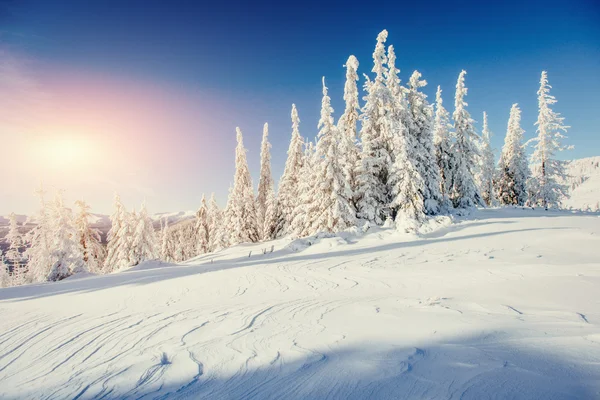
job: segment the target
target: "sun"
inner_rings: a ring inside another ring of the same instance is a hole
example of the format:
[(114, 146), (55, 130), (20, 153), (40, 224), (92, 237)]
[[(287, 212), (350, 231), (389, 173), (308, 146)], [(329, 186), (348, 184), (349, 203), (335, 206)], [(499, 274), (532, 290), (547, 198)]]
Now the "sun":
[(55, 136), (41, 141), (39, 150), (40, 154), (40, 159), (49, 167), (64, 169), (65, 168), (79, 168), (85, 165), (89, 160), (92, 155), (92, 147), (88, 141), (80, 137), (72, 136)]

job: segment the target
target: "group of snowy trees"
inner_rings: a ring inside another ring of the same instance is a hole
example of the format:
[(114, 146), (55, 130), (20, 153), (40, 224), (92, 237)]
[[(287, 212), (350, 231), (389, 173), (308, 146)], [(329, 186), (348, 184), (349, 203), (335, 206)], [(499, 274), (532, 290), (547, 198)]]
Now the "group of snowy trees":
[(327, 88), (323, 78), (323, 94), (316, 142), (304, 140), (300, 134), (298, 110), (292, 105), (292, 134), (284, 171), (276, 197), (273, 188), (266, 125), (261, 154), (261, 172), (258, 197), (253, 201), (252, 186), (239, 129), (235, 179), (225, 211), (225, 221), (230, 230), (223, 238), (225, 245), (291, 235), (304, 236), (323, 231), (332, 232), (343, 230), (364, 222), (394, 225), (400, 230), (415, 231), (427, 216), (482, 205), (527, 205), (546, 207), (557, 207), (565, 194), (563, 163), (556, 158), (556, 153), (564, 148), (560, 142), (566, 129), (560, 116), (549, 108), (556, 100), (550, 95), (546, 72), (542, 72), (539, 100), (536, 146), (529, 165), (520, 120), (520, 110), (516, 104), (511, 109), (505, 143), (497, 166), (490, 140), (491, 136), (485, 112), (481, 137), (476, 132), (474, 122), (467, 109), (465, 71), (460, 72), (457, 83), (451, 124), (450, 114), (443, 106), (442, 91), (438, 85), (435, 106), (430, 104), (422, 90), (427, 83), (418, 71), (413, 72), (406, 86), (401, 85), (393, 46), (385, 47), (388, 32), (384, 30), (378, 36), (373, 58), (373, 77), (366, 77), (364, 103), (360, 106), (358, 86), (358, 60), (351, 55), (346, 64), (346, 83), (344, 89), (345, 110), (336, 125)]
[[(80, 211), (75, 221), (58, 194), (54, 203), (46, 205), (42, 194), (36, 227), (28, 234), (27, 267), (21, 271), (23, 241), (12, 224), (8, 239), (11, 246), (6, 256), (13, 266), (12, 281), (19, 283), (61, 279), (77, 271), (110, 272), (156, 258), (177, 262), (240, 243), (267, 240), (288, 235), (305, 236), (323, 232), (336, 232), (366, 223), (393, 226), (402, 231), (416, 231), (428, 216), (479, 206), (507, 205), (555, 207), (566, 194), (564, 164), (556, 158), (556, 153), (566, 148), (561, 143), (566, 128), (561, 117), (550, 108), (557, 101), (549, 93), (547, 74), (543, 71), (538, 94), (539, 110), (536, 142), (530, 165), (527, 159), (519, 106), (515, 103), (511, 109), (505, 141), (497, 166), (491, 145), (487, 117), (484, 112), (482, 135), (478, 135), (466, 101), (465, 70), (460, 73), (456, 84), (452, 119), (443, 104), (442, 91), (438, 85), (434, 106), (421, 89), (428, 84), (415, 70), (404, 87), (401, 83), (393, 46), (385, 47), (388, 33), (384, 30), (378, 35), (373, 57), (372, 77), (365, 76), (363, 104), (359, 103), (358, 76), (359, 61), (352, 55), (346, 61), (345, 108), (336, 125), (327, 86), (323, 77), (321, 111), (315, 142), (304, 139), (300, 133), (300, 120), (296, 106), (291, 107), (292, 130), (285, 166), (276, 194), (272, 176), (268, 124), (264, 126), (261, 149), (260, 176), (255, 196), (241, 131), (238, 127), (234, 177), (225, 209), (221, 210), (212, 195), (208, 205), (203, 195), (195, 220), (182, 222), (170, 227), (165, 220), (158, 239), (144, 205), (139, 213), (128, 213), (117, 195), (105, 255), (96, 230), (90, 228), (88, 206), (78, 201)], [(5, 271), (0, 271), (0, 280), (9, 279)]]
[(37, 191), (41, 207), (33, 218), (34, 228), (23, 235), (19, 230), (16, 216), (13, 212), (9, 217), (9, 230), (5, 240), (9, 246), (4, 258), (4, 263), (0, 264), (0, 285), (4, 287), (31, 283), (61, 280), (77, 272), (108, 273), (121, 268), (138, 264), (143, 261), (158, 258), (157, 243), (154, 229), (144, 205), (139, 213), (126, 211), (117, 196), (115, 200), (116, 210), (111, 219), (112, 223), (106, 248), (101, 241), (100, 232), (92, 226), (90, 207), (82, 200), (75, 202), (76, 212), (65, 206), (62, 191), (57, 191), (53, 201), (47, 203), (44, 190)]

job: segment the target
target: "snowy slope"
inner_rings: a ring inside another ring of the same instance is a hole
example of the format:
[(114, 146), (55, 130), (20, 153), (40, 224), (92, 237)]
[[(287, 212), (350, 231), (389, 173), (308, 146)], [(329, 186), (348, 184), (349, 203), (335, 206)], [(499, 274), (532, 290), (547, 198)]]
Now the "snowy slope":
[[(361, 399), (367, 398), (422, 399), (591, 399), (600, 397), (600, 214), (503, 209), (479, 211), (471, 218), (419, 238), (402, 236), (387, 230), (373, 231), (360, 238), (351, 236), (239, 246), (180, 265), (149, 264), (119, 274), (73, 279), (53, 284), (0, 289), (0, 399), (35, 398), (134, 398), (287, 399), (318, 398)], [(273, 245), (276, 251), (265, 255), (260, 251)]]
[(590, 157), (571, 161), (567, 170), (570, 176), (568, 180), (571, 198), (564, 202), (567, 208), (581, 209), (585, 210), (589, 209), (596, 210), (596, 206), (600, 201), (600, 157)]

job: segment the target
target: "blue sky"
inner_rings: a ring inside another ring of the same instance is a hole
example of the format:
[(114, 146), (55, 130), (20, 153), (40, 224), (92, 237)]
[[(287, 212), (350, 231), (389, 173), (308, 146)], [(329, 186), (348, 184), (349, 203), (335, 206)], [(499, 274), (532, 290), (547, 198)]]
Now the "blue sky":
[[(23, 61), (28, 77), (45, 87), (65, 87), (71, 76), (113, 83), (118, 97), (122, 81), (190, 102), (188, 114), (171, 117), (188, 120), (184, 127), (175, 132), (152, 132), (154, 143), (163, 150), (162, 161), (156, 161), (156, 148), (137, 148), (131, 150), (152, 155), (136, 164), (149, 175), (141, 178), (147, 190), (137, 190), (134, 183), (107, 184), (103, 194), (88, 195), (95, 210), (108, 213), (113, 190), (122, 190), (132, 206), (146, 198), (152, 211), (196, 209), (201, 193), (214, 191), (223, 205), (232, 175), (236, 125), (242, 128), (254, 178), (258, 176), (260, 138), (263, 123), (269, 121), (275, 179), (282, 173), (289, 137), (291, 103), (298, 105), (303, 136), (316, 136), (321, 94), (320, 77), (325, 75), (337, 118), (343, 109), (344, 61), (353, 53), (360, 61), (359, 73), (370, 73), (372, 53), (378, 31), (388, 29), (388, 44), (394, 44), (403, 83), (416, 68), (430, 84), (425, 90), (433, 101), (436, 85), (442, 85), (446, 107), (452, 112), (454, 84), (461, 69), (467, 70), (469, 112), (479, 122), (483, 111), (487, 111), (496, 149), (501, 147), (511, 104), (519, 103), (523, 112), (522, 124), (528, 139), (534, 135), (540, 70), (546, 69), (558, 103), (555, 107), (571, 126), (568, 142), (576, 147), (564, 156), (570, 158), (600, 155), (600, 6), (596, 1), (517, 1), (490, 2), (470, 1), (365, 3), (361, 6), (348, 2), (251, 2), (78, 1), (0, 1), (0, 46)], [(22, 212), (33, 205), (12, 197), (7, 207), (24, 204)], [(21, 179), (30, 186), (35, 176)], [(127, 140), (127, 130), (117, 133)], [(93, 103), (93, 90), (86, 97)], [(134, 177), (144, 173), (131, 172)]]

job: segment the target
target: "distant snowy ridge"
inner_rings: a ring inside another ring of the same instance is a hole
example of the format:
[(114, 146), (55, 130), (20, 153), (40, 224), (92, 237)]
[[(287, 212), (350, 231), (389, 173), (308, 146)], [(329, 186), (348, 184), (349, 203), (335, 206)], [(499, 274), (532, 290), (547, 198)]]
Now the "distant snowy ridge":
[(600, 156), (572, 160), (567, 167), (567, 172), (569, 176), (567, 183), (569, 187), (570, 198), (564, 201), (564, 207), (569, 208), (587, 210), (595, 210), (600, 200)]

